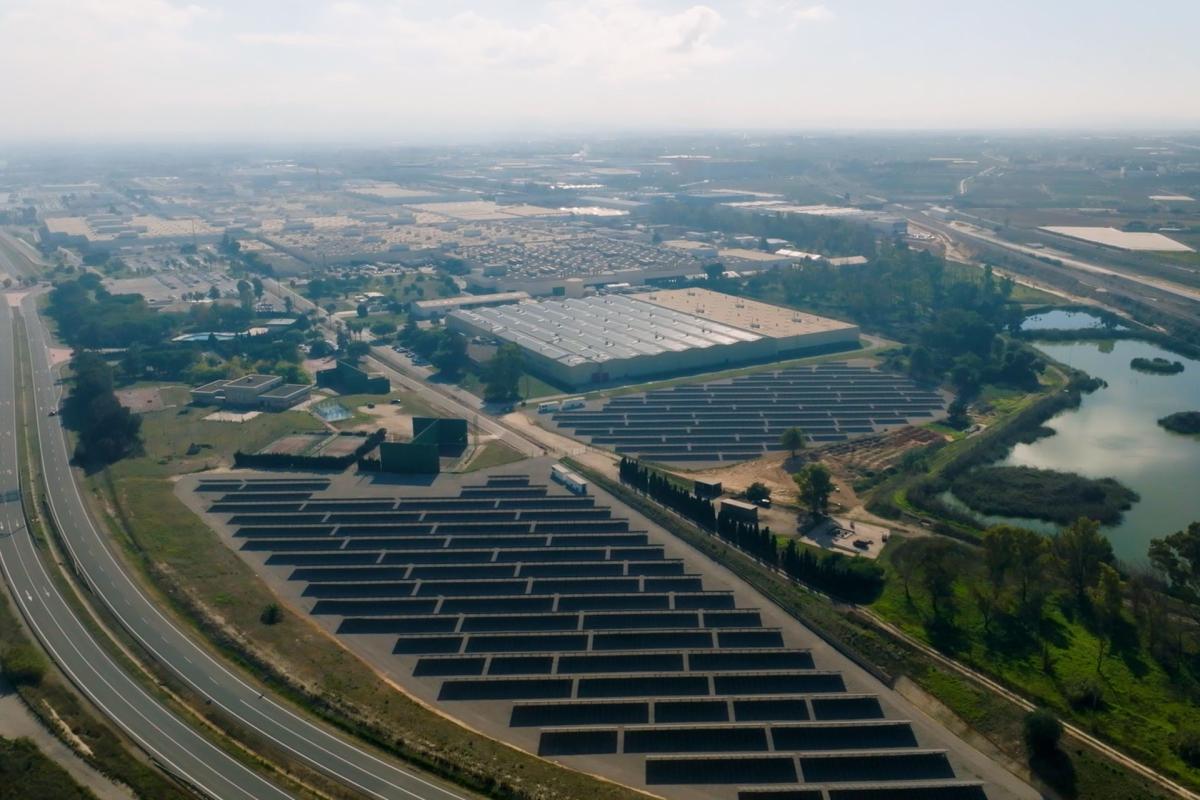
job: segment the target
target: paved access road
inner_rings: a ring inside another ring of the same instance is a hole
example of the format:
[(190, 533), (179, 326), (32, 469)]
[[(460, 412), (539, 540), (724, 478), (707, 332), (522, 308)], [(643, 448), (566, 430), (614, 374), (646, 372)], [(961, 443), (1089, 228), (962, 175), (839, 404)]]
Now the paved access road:
[[(461, 793), (382, 758), (265, 696), (198, 645), (157, 608), (110, 550), (110, 542), (94, 526), (71, 470), (67, 443), (58, 417), (48, 416), (60, 403), (47, 348), (48, 339), (31, 295), (21, 304), (32, 356), (42, 462), (52, 511), (72, 557), (96, 598), (107, 606), (131, 635), (196, 693), (300, 761), (361, 793), (364, 797), (430, 800), (464, 800)], [(117, 684), (108, 698), (130, 708), (131, 718), (152, 717), (156, 725), (137, 727), (139, 742), (151, 752), (173, 746), (161, 760), (212, 796), (222, 798), (273, 798), (289, 796), (207, 743), (142, 692), (97, 648), (79, 660), (82, 686)], [(37, 620), (67, 626), (73, 615), (61, 601), (54, 611), (35, 609)], [(73, 632), (60, 637), (63, 647), (80, 643), (86, 634), (76, 622)], [(54, 592), (43, 575), (37, 584), (22, 583), (21, 590)], [(26, 534), (5, 539), (5, 550), (22, 545), (30, 553)], [(15, 421), (8, 410), (4, 442), (11, 442)], [(12, 382), (0, 377), (5, 401), (12, 403)], [(106, 707), (106, 712), (125, 727), (125, 719)], [(19, 510), (5, 512), (19, 519)], [(67, 656), (55, 652), (56, 660)]]

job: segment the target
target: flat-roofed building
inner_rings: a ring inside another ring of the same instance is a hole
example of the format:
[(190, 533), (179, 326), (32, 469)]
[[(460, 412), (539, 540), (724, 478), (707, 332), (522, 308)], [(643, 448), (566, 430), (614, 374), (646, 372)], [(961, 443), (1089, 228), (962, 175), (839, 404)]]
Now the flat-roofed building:
[(574, 387), (717, 369), (752, 362), (767, 362), (786, 355), (847, 349), (857, 346), (859, 331), (856, 325), (703, 289), (681, 289), (630, 295), (607, 295), (455, 311), (446, 317), (448, 327), (472, 336), (483, 335), (519, 345), (524, 350), (529, 367), (557, 384)]
[(258, 397), (259, 405), (266, 410), (277, 411), (285, 410), (302, 402), (310, 396), (312, 385), (304, 384), (280, 384), (262, 393)]
[(410, 309), (416, 317), (424, 319), (438, 317), (458, 309), (484, 307), (516, 303), (530, 299), (530, 295), (523, 291), (512, 291), (486, 294), (468, 295), (415, 301), (410, 304)]
[(230, 381), (224, 385), (225, 401), (228, 405), (245, 406), (258, 406), (258, 397), (264, 392), (282, 383), (282, 378), (278, 376), (250, 374)]
[(230, 382), (225, 379), (219, 379), (191, 389), (190, 396), (192, 402), (199, 405), (219, 405), (225, 401), (225, 386)]

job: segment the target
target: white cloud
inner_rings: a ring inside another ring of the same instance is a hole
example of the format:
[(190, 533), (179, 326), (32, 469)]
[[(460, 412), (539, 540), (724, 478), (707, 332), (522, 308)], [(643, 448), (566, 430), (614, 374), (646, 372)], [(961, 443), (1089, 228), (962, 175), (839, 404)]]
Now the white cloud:
[(823, 3), (812, 4), (803, 0), (750, 0), (746, 7), (747, 14), (754, 20), (780, 20), (790, 31), (802, 24), (830, 21), (836, 17), (835, 12)]
[(657, 79), (674, 77), (726, 59), (731, 52), (714, 41), (724, 21), (719, 13), (707, 5), (694, 5), (676, 13), (660, 12), (632, 0), (597, 0), (587, 3), (553, 3), (539, 20), (522, 25), (472, 11), (421, 19), (392, 8), (372, 8), (353, 3), (339, 3), (314, 25), (322, 31), (298, 30), (240, 33), (235, 38), (246, 46), (330, 47), (351, 50), (378, 64), (412, 60), (415, 55), (428, 60), (429, 67), (506, 69), (521, 72), (583, 73), (610, 79)]

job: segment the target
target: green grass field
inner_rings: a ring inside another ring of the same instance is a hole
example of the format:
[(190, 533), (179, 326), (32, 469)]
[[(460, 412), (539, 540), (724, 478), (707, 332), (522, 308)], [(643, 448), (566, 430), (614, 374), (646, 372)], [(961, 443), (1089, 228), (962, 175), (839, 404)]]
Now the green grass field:
[[(1046, 606), (1046, 653), (1052, 668), (1044, 669), (1042, 639), (1012, 620), (999, 617), (991, 624), (991, 633), (985, 633), (983, 619), (971, 595), (970, 584), (979, 578), (960, 576), (955, 588), (953, 630), (935, 623), (928, 594), (913, 580), (910, 589), (913, 600), (910, 604), (890, 558), (901, 540), (895, 538), (879, 560), (889, 572), (885, 590), (871, 608), (917, 639), (933, 645), (960, 661), (994, 676), (1027, 697), (1109, 741), (1136, 758), (1176, 776), (1192, 786), (1200, 786), (1200, 770), (1184, 763), (1171, 747), (1179, 725), (1198, 719), (1195, 703), (1149, 653), (1140, 631), (1109, 650), (1097, 669), (1100, 641), (1069, 597), (1060, 592), (1052, 595)], [(1072, 706), (1068, 698), (1093, 681), (1102, 686), (1103, 702), (1099, 711)], [(973, 713), (974, 701), (955, 704), (967, 718), (986, 719), (986, 708)]]
[(525, 456), (504, 442), (498, 441), (491, 441), (484, 444), (479, 451), (467, 464), (463, 472), (473, 472), (523, 460)]

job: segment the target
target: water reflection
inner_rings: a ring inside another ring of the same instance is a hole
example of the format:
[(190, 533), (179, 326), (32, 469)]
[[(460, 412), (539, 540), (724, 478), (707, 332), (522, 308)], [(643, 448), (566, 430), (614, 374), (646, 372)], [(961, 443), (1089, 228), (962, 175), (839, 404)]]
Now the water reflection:
[[(1091, 477), (1114, 477), (1140, 494), (1141, 498), (1117, 525), (1105, 528), (1118, 556), (1129, 561), (1145, 560), (1149, 540), (1179, 530), (1200, 518), (1200, 439), (1171, 433), (1157, 425), (1157, 419), (1176, 411), (1200, 410), (1200, 364), (1144, 342), (1118, 341), (1105, 348), (1094, 342), (1060, 343), (1037, 343), (1037, 347), (1053, 358), (1106, 381), (1108, 386), (1084, 397), (1080, 408), (1059, 414), (1046, 423), (1056, 434), (1029, 444), (1018, 444), (1002, 463), (1075, 472)], [(1162, 357), (1184, 362), (1185, 371), (1177, 375), (1161, 376), (1136, 372), (1128, 365), (1134, 357)]]

